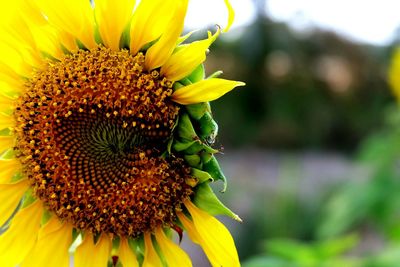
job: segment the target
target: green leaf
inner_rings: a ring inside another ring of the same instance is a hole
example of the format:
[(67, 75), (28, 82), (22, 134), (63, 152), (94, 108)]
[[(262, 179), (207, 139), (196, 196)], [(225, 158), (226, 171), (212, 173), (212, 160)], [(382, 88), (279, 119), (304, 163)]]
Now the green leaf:
[(196, 206), (206, 211), (212, 215), (225, 215), (230, 217), (237, 221), (242, 222), (239, 216), (234, 213), (221, 202), (214, 193), (208, 183), (203, 183), (198, 185), (195, 189), (195, 196), (193, 200)]
[(179, 141), (174, 139), (173, 145), (172, 146), (175, 151), (180, 152), (187, 149), (191, 146), (196, 143), (200, 143), (200, 141), (199, 140), (193, 141), (189, 141), (185, 140), (183, 141)]

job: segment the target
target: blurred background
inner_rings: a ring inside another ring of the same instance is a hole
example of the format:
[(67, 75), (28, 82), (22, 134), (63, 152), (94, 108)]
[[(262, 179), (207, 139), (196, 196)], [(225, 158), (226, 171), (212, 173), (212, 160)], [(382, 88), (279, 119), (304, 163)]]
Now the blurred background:
[[(244, 220), (243, 225), (222, 217), (234, 235), (243, 267), (330, 266), (400, 267), (400, 110), (387, 82), (387, 72), (393, 50), (400, 39), (400, 2), (387, 0), (372, 1), (250, 0), (231, 1), (238, 15), (235, 26), (213, 45), (205, 67), (209, 74), (220, 69), (224, 71), (224, 78), (245, 81), (248, 86), (239, 88), (213, 103), (214, 116), (220, 126), (218, 145), (223, 151), (220, 162), (229, 181), (228, 192), (218, 195)], [(188, 28), (204, 28), (204, 19), (210, 19), (210, 29), (215, 31), (215, 19), (220, 17), (222, 26), (226, 21), (223, 1), (194, 1), (188, 16)], [(209, 266), (203, 255), (195, 256), (194, 266)], [(217, 193), (223, 186), (217, 183), (214, 188)]]

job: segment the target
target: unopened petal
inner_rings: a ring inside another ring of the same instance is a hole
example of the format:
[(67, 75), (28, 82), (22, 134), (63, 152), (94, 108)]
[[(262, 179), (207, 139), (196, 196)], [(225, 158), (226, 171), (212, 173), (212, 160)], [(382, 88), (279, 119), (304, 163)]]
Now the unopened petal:
[(186, 105), (198, 103), (211, 101), (217, 99), (233, 89), (238, 86), (242, 86), (246, 85), (242, 82), (228, 80), (216, 78), (212, 78), (210, 79), (206, 79), (190, 85), (181, 88), (175, 91), (171, 96), (172, 100), (180, 104)]

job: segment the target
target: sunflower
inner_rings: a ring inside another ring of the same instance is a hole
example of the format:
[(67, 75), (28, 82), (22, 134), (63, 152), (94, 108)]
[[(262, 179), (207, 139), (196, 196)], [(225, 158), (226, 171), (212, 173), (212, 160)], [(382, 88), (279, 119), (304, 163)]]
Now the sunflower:
[[(15, 0), (7, 3), (1, 12), (0, 40), (0, 146), (1, 150), (0, 169), (0, 266), (5, 267), (70, 266), (70, 252), (76, 267), (100, 266), (191, 266), (191, 260), (174, 240), (186, 231), (191, 240), (201, 246), (213, 266), (240, 266), (234, 242), (228, 230), (213, 216), (226, 215), (240, 221), (239, 217), (220, 202), (209, 185), (211, 181), (226, 180), (214, 155), (219, 151), (212, 147), (219, 128), (213, 119), (209, 103), (244, 83), (217, 78), (218, 72), (205, 79), (203, 63), (208, 49), (221, 32), (219, 27), (205, 38), (191, 43), (186, 42), (192, 33), (181, 36), (189, 0), (143, 0), (137, 3), (133, 0), (56, 0)], [(225, 0), (229, 14), (228, 29), (233, 19), (233, 11), (229, 1)]]

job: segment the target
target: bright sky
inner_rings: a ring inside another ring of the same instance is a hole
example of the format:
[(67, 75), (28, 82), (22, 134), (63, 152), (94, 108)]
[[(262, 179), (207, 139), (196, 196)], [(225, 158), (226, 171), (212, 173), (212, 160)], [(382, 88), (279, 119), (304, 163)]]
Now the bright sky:
[[(300, 30), (305, 30), (311, 26), (316, 25), (323, 28), (333, 30), (351, 38), (351, 39), (380, 45), (389, 43), (392, 39), (396, 28), (400, 27), (400, 0), (267, 0), (267, 12), (274, 20), (287, 22), (294, 28)], [(192, 28), (201, 28), (206, 25), (218, 23), (225, 26), (227, 12), (226, 12), (223, 0), (193, 0), (190, 7), (187, 21), (187, 25)], [(249, 23), (254, 19), (255, 11), (252, 0), (230, 0), (236, 11), (236, 19), (234, 27), (238, 27)]]

